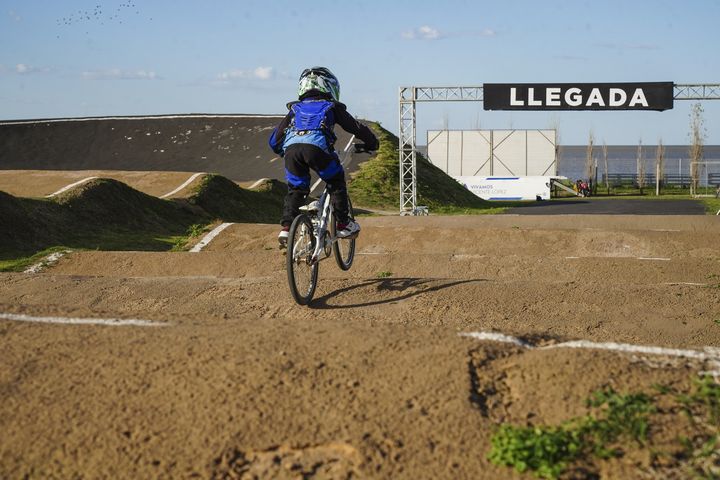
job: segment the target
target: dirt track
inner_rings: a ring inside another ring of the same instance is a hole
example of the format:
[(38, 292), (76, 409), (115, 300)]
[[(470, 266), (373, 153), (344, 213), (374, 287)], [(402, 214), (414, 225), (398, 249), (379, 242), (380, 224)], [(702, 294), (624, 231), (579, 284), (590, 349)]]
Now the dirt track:
[[(52, 170), (0, 170), (0, 190), (19, 197), (42, 197), (50, 195), (69, 185), (91, 177), (115, 179), (124, 183), (135, 189), (154, 196), (162, 196), (174, 191), (192, 177), (196, 173), (190, 172), (160, 172), (97, 170), (74, 171)], [(199, 175), (195, 180), (172, 196), (187, 196), (192, 189), (200, 180)]]
[[(137, 318), (167, 323), (159, 327), (128, 327), (45, 325), (0, 320), (0, 403), (0, 477), (61, 478), (202, 478), (256, 473), (263, 478), (352, 478), (509, 478), (512, 471), (491, 465), (486, 459), (490, 437), (499, 422), (556, 422), (581, 413), (589, 392), (608, 385), (620, 390), (649, 388), (653, 383), (684, 385), (692, 372), (713, 367), (703, 363), (589, 350), (527, 350), (458, 336), (459, 332), (496, 331), (547, 344), (576, 339), (688, 348), (720, 345), (720, 246), (720, 226), (715, 217), (594, 216), (590, 217), (485, 217), (365, 218), (354, 269), (343, 273), (328, 260), (321, 265), (319, 288), (311, 308), (295, 306), (286, 288), (283, 256), (275, 249), (275, 225), (233, 225), (201, 253), (80, 252), (65, 256), (57, 266), (39, 275), (3, 274), (0, 284), (0, 312), (100, 318)], [(600, 465), (601, 475), (632, 478), (649, 468), (646, 459), (630, 456)]]
[[(200, 172), (217, 173), (239, 182), (253, 182), (262, 178), (284, 179), (284, 164), (268, 147), (267, 138), (283, 116), (227, 115), (188, 115), (184, 116), (130, 117), (86, 119), (59, 119), (47, 121), (0, 122), (0, 170), (58, 170), (79, 171), (92, 170), (176, 172)], [(353, 172), (359, 163), (369, 158), (366, 154), (355, 154), (345, 165), (346, 172)], [(336, 148), (339, 152), (344, 149), (351, 136), (338, 127)]]

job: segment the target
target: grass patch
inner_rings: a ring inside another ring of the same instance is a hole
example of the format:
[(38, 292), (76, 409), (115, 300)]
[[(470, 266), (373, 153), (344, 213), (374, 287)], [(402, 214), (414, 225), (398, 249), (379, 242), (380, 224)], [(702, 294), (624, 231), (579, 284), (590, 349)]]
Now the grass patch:
[(686, 472), (687, 478), (709, 479), (720, 479), (720, 386), (711, 375), (703, 375), (694, 379), (691, 390), (686, 393), (672, 391), (668, 392), (673, 395), (694, 428), (693, 435), (683, 436), (678, 439), (682, 446), (682, 454), (686, 463)]
[(706, 213), (712, 215), (716, 215), (720, 209), (720, 199), (715, 198), (702, 197), (698, 199), (702, 202), (705, 207)]
[[(380, 147), (375, 156), (361, 165), (359, 170), (355, 172), (348, 186), (349, 192), (354, 204), (360, 207), (397, 211), (399, 200), (399, 167), (398, 138), (375, 123), (370, 123), (380, 142)], [(431, 213), (452, 214), (474, 214), (499, 213), (508, 207), (482, 200), (432, 164), (418, 152), (417, 157), (417, 202), (430, 208)]]
[(387, 278), (391, 276), (392, 274), (392, 272), (388, 271), (381, 271), (377, 273), (376, 277), (379, 278)]
[(19, 272), (23, 271), (32, 265), (36, 264), (49, 255), (53, 253), (69, 250), (66, 247), (56, 246), (41, 251), (29, 256), (18, 253), (18, 258), (0, 259), (0, 272)]
[[(579, 467), (583, 477), (594, 475), (593, 469), (596, 462), (612, 458), (620, 458), (630, 453), (630, 449), (647, 449), (652, 458), (663, 458), (664, 462), (651, 464), (653, 478), (683, 478), (720, 479), (720, 386), (711, 375), (701, 375), (693, 378), (689, 386), (680, 391), (665, 385), (654, 385), (654, 394), (636, 393), (621, 394), (611, 390), (595, 391), (588, 400), (589, 415), (574, 418), (559, 425), (519, 426), (505, 424), (500, 426), (491, 439), (491, 447), (488, 457), (493, 464), (514, 467), (519, 472), (531, 472), (538, 477), (553, 479), (564, 475), (570, 468)], [(651, 434), (655, 425), (676, 425), (675, 433), (669, 436), (658, 427), (658, 439), (654, 440)], [(686, 421), (681, 423), (683, 413)]]
[(622, 395), (610, 390), (594, 392), (587, 405), (598, 410), (597, 414), (573, 419), (558, 426), (525, 426), (502, 425), (492, 438), (492, 447), (488, 457), (493, 464), (513, 467), (520, 473), (531, 471), (538, 477), (552, 479), (557, 478), (578, 458), (593, 455), (603, 459), (622, 454), (622, 450), (616, 445), (619, 439), (627, 437), (641, 443), (645, 441), (648, 430), (648, 414), (654, 410), (649, 397), (643, 394), (632, 394)]

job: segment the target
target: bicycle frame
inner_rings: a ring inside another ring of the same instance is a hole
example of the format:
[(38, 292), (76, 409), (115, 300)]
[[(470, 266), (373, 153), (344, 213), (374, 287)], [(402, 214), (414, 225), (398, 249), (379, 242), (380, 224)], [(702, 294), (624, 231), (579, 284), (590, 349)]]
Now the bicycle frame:
[[(317, 240), (314, 251), (311, 258), (311, 265), (329, 257), (328, 249), (337, 241), (337, 237), (330, 236), (330, 232), (328, 226), (332, 211), (329, 191), (325, 188), (318, 202), (320, 215), (312, 219), (315, 229), (315, 236)], [(326, 254), (321, 258), (322, 253)]]

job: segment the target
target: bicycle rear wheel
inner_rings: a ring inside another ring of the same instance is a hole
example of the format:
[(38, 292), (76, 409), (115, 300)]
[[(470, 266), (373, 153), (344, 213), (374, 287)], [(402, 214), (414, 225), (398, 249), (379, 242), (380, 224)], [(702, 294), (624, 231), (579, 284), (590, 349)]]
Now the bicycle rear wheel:
[(311, 259), (316, 244), (316, 240), (311, 220), (307, 215), (301, 214), (294, 219), (289, 231), (286, 263), (289, 287), (295, 301), (301, 305), (307, 305), (312, 299), (317, 285), (319, 262), (311, 263)]
[[(336, 262), (340, 269), (345, 271), (350, 269), (353, 262), (355, 250), (355, 238), (349, 238), (347, 239), (338, 239), (333, 245), (333, 249)], [(354, 214), (352, 204), (348, 197), (348, 216), (349, 220), (354, 221)], [(337, 229), (334, 217), (331, 222), (331, 231), (333, 236), (337, 236)]]

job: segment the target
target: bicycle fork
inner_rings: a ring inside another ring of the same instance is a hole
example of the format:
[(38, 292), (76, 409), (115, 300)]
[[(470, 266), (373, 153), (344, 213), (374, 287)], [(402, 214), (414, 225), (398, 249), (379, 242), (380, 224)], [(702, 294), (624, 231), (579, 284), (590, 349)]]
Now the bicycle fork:
[(325, 253), (325, 257), (329, 256), (327, 249), (331, 247), (336, 238), (334, 237), (328, 238), (329, 234), (329, 222), (331, 215), (331, 204), (328, 193), (324, 192), (319, 201), (320, 207), (320, 213), (315, 226), (315, 236), (317, 240), (314, 251), (311, 258), (311, 265), (313, 265), (321, 260), (321, 254)]

